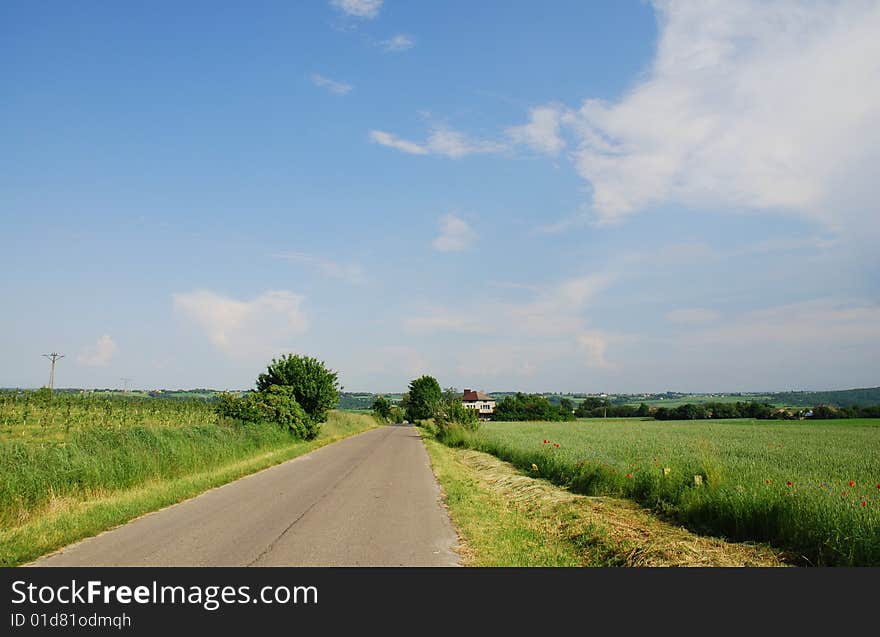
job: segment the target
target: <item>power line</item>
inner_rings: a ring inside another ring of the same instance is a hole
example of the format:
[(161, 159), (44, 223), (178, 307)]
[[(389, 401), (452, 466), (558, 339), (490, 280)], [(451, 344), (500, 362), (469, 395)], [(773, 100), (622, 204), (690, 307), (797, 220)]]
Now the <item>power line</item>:
[(131, 378), (121, 377), (120, 380), (123, 381), (124, 385), (124, 393), (128, 393), (128, 383), (134, 380)]
[(50, 354), (43, 354), (42, 356), (47, 358), (51, 361), (49, 381), (49, 389), (53, 391), (54, 385), (54, 374), (56, 361), (60, 359), (66, 357), (62, 354), (54, 352)]

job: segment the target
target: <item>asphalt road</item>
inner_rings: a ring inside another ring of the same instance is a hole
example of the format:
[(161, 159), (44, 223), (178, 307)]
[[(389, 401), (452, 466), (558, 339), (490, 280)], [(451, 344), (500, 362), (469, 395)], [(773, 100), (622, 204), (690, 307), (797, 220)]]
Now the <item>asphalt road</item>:
[(222, 566), (453, 566), (459, 561), (452, 549), (458, 538), (440, 501), (440, 493), (418, 432), (413, 426), (387, 426), (356, 435), (284, 463), (207, 492), (195, 498), (138, 518), (127, 524), (72, 545), (32, 563), (38, 566)]

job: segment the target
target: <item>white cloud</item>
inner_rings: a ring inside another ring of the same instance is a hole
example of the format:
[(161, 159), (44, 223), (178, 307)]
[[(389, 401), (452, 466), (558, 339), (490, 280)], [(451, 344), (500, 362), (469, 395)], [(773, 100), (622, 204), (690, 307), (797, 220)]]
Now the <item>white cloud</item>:
[(524, 377), (558, 370), (562, 367), (576, 371), (590, 368), (617, 369), (607, 358), (608, 343), (625, 340), (623, 336), (590, 327), (583, 314), (612, 280), (611, 276), (602, 274), (573, 277), (548, 286), (537, 292), (528, 290), (531, 299), (516, 303), (502, 302), (486, 297), (486, 287), (478, 287), (476, 296), (467, 296), (471, 291), (465, 287), (461, 305), (454, 308), (431, 307), (414, 316), (403, 318), (403, 325), (407, 331), (431, 335), (454, 334), (460, 341), (447, 354), (457, 359), (456, 372), (465, 377)]
[(514, 143), (526, 145), (537, 152), (555, 156), (564, 148), (565, 142), (560, 135), (560, 124), (562, 112), (559, 108), (552, 106), (543, 106), (531, 109), (530, 114), (530, 120), (527, 124), (508, 128), (506, 132)]
[(830, 299), (818, 299), (811, 301), (795, 303), (748, 312), (724, 325), (705, 330), (692, 336), (695, 342), (707, 344), (724, 344), (735, 347), (747, 344), (751, 347), (773, 345), (804, 347), (810, 349), (817, 347), (827, 351), (828, 346), (838, 348), (847, 344), (865, 344), (875, 347), (880, 340), (880, 305), (858, 301), (847, 302)]
[(426, 155), (430, 154), (443, 156), (455, 159), (474, 154), (485, 154), (502, 152), (506, 147), (502, 144), (485, 140), (472, 140), (462, 133), (444, 126), (434, 126), (426, 142), (419, 143), (401, 138), (391, 133), (379, 130), (371, 130), (369, 134), (371, 141), (410, 154)]
[(353, 87), (349, 84), (342, 82), (336, 81), (316, 73), (311, 76), (311, 80), (314, 85), (318, 87), (323, 88), (336, 95), (343, 96), (349, 93)]
[(198, 290), (193, 292), (173, 294), (174, 309), (204, 331), (211, 344), (228, 354), (239, 356), (274, 354), (280, 348), (287, 346), (290, 339), (307, 331), (309, 323), (301, 308), (303, 296), (287, 291), (267, 291), (249, 301), (237, 300), (205, 290)]
[(880, 305), (874, 300), (820, 298), (815, 300), (771, 306), (738, 314), (724, 314), (716, 323), (690, 328), (686, 333), (665, 337), (649, 337), (649, 341), (629, 350), (629, 355), (638, 358), (640, 364), (627, 368), (627, 380), (635, 388), (649, 391), (680, 388), (689, 391), (759, 391), (797, 389), (838, 389), (876, 385), (876, 362), (880, 357)]
[(284, 252), (271, 255), (274, 258), (295, 262), (303, 263), (316, 269), (326, 276), (342, 280), (354, 284), (362, 284), (365, 280), (365, 276), (362, 267), (356, 264), (344, 264), (320, 257), (301, 252)]
[(432, 246), (439, 251), (462, 251), (468, 248), (478, 237), (476, 233), (468, 223), (459, 217), (451, 213), (444, 216), (440, 219), (441, 230), (441, 234), (432, 241)]
[(715, 310), (704, 308), (682, 308), (667, 313), (666, 318), (669, 322), (681, 324), (700, 324), (714, 322), (720, 317), (720, 313)]
[(331, 4), (340, 11), (349, 16), (367, 19), (372, 19), (377, 17), (383, 4), (383, 0), (331, 0)]
[(429, 153), (428, 149), (424, 146), (417, 143), (402, 139), (393, 134), (378, 130), (373, 130), (369, 132), (370, 140), (381, 145), (397, 149), (405, 153), (412, 154), (424, 155)]
[(411, 36), (404, 34), (397, 34), (391, 38), (383, 41), (380, 44), (386, 52), (401, 52), (411, 49), (415, 44), (415, 42)]
[(876, 207), (870, 194), (880, 143), (880, 2), (724, 1), (709, 2), (655, 2), (660, 24), (659, 44), (647, 77), (616, 103), (587, 99), (579, 110), (562, 117), (580, 140), (575, 156), (578, 173), (592, 185), (592, 205), (602, 221), (610, 222), (657, 203), (674, 202), (695, 207), (769, 209), (799, 213), (834, 228), (865, 227), (876, 237)]
[(514, 377), (534, 377), (539, 371), (539, 365), (545, 363), (553, 354), (547, 351), (541, 352), (528, 347), (524, 347), (511, 344), (490, 343), (492, 344), (478, 344), (474, 347), (469, 349), (469, 355), (463, 358), (458, 364), (456, 370), (460, 376), (470, 379), (502, 376), (507, 378)]
[(98, 339), (95, 345), (83, 349), (77, 359), (80, 364), (92, 367), (106, 367), (117, 352), (118, 348), (116, 344), (110, 336), (105, 334)]

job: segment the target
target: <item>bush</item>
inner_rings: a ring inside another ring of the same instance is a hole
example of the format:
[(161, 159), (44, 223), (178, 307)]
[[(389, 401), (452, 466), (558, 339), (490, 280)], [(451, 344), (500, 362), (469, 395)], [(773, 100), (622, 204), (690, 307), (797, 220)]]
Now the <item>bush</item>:
[(325, 422), (329, 411), (337, 406), (339, 401), (338, 380), (337, 373), (327, 368), (323, 362), (311, 357), (289, 354), (273, 360), (268, 366), (266, 372), (260, 374), (257, 380), (257, 389), (261, 392), (274, 385), (286, 386), (291, 388), (296, 401), (315, 423)]
[(271, 423), (301, 439), (310, 440), (316, 437), (320, 430), (320, 423), (315, 422), (302, 408), (296, 400), (293, 388), (279, 385), (271, 385), (262, 391), (251, 392), (240, 398), (228, 393), (220, 395), (216, 409), (221, 417), (241, 423)]
[(275, 423), (287, 430), (294, 436), (307, 440), (315, 439), (320, 430), (320, 423), (314, 421), (298, 403), (294, 395), (294, 388), (287, 386), (273, 385), (262, 391), (249, 394), (246, 400), (253, 402), (255, 409), (263, 420)]
[(438, 410), (434, 420), (435, 427), (440, 430), (451, 425), (458, 425), (469, 431), (476, 431), (479, 427), (479, 418), (476, 410), (465, 407), (457, 397), (453, 399), (445, 401)]

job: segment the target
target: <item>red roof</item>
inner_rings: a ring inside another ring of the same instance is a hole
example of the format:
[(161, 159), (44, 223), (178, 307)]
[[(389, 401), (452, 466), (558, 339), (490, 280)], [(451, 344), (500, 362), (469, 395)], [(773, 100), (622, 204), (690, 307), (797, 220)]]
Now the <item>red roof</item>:
[(484, 401), (494, 401), (494, 398), (484, 393), (468, 389), (465, 389), (462, 397), (462, 401), (468, 402), (481, 400)]

